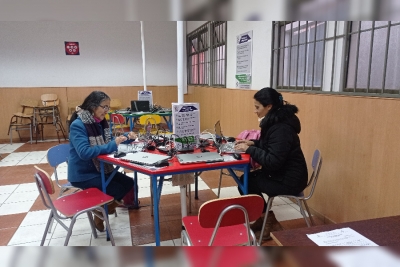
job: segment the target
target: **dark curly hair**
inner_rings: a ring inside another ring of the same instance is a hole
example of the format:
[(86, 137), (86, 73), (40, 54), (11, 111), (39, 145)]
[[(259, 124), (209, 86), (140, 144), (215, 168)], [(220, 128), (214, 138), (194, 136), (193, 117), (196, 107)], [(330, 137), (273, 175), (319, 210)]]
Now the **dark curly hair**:
[[(83, 102), (79, 107), (84, 110), (88, 110), (91, 113), (95, 112), (94, 111), (100, 104), (102, 102), (105, 100), (110, 100), (110, 97), (105, 93), (101, 91), (93, 91), (87, 96)], [(77, 118), (77, 112), (74, 112), (71, 117), (70, 124)]]

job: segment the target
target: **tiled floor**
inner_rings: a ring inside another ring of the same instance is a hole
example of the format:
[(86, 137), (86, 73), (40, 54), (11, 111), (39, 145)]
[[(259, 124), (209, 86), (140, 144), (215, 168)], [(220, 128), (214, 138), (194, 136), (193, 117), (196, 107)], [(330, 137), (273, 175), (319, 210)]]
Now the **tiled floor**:
[[(39, 245), (44, 231), (49, 212), (42, 203), (33, 177), (34, 171), (33, 165), (36, 165), (48, 172), (54, 179), (53, 170), (47, 163), (46, 154), (47, 149), (58, 144), (58, 141), (49, 141), (36, 144), (23, 143), (0, 144), (0, 154), (3, 158), (0, 162), (0, 245), (19, 246), (34, 246)], [(129, 210), (121, 208), (117, 208), (118, 217), (110, 216), (110, 222), (116, 245), (120, 246), (141, 245), (151, 246), (155, 245), (154, 226), (150, 206), (150, 194), (149, 177), (139, 174), (139, 196), (141, 208), (137, 210)], [(179, 187), (172, 186), (171, 182), (164, 182), (160, 204), (160, 233), (162, 246), (180, 246), (181, 220), (181, 213)], [(276, 198), (274, 202), (273, 209), (277, 218), (285, 229), (307, 227), (296, 205), (288, 200)], [(192, 215), (196, 215), (201, 204), (208, 200), (217, 198), (219, 171), (203, 172), (199, 181), (199, 199), (194, 201), (194, 192), (192, 192)], [(87, 217), (82, 216), (77, 221), (69, 245), (86, 246), (111, 246), (110, 242), (106, 241), (104, 233), (99, 233), (97, 239), (93, 238)], [(62, 246), (67, 232), (58, 223), (54, 223), (51, 232), (47, 236), (45, 245), (54, 246)], [(221, 197), (239, 196), (234, 180), (225, 175), (222, 182)], [(65, 180), (67, 176), (65, 164), (58, 167), (59, 178)], [(274, 241), (270, 240), (262, 245), (277, 245)], [(58, 196), (58, 187), (54, 197)], [(323, 223), (317, 220), (317, 224)]]

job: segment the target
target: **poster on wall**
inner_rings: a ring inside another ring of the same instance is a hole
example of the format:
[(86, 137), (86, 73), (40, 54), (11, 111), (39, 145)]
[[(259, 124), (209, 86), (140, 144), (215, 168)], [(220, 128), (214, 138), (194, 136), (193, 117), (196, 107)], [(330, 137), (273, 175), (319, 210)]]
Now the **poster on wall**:
[(180, 104), (176, 103), (172, 103), (172, 113), (173, 127), (173, 131), (176, 136), (175, 140), (175, 144), (177, 151), (181, 150), (185, 148), (192, 148), (199, 142), (200, 130), (200, 116), (199, 103), (186, 103)]
[(236, 81), (236, 88), (240, 88), (249, 89), (251, 88), (252, 76), (252, 44), (253, 32), (249, 31), (244, 33), (237, 36), (236, 49), (236, 73), (235, 77)]
[(80, 55), (79, 48), (79, 42), (69, 42), (65, 41), (65, 49), (66, 55)]
[(138, 91), (138, 100), (145, 101), (149, 101), (151, 107), (153, 104), (153, 98), (152, 91)]

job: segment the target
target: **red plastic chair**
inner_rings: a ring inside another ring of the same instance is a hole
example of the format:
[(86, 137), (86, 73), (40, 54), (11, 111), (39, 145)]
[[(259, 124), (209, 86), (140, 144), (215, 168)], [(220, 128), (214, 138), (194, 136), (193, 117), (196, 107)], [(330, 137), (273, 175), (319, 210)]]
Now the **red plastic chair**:
[[(101, 212), (103, 221), (105, 221), (112, 245), (115, 246), (114, 240), (107, 216), (102, 206), (114, 200), (112, 197), (102, 192), (96, 188), (90, 188), (86, 190), (83, 190), (73, 194), (63, 196), (55, 200), (50, 199), (50, 195), (55, 193), (54, 185), (48, 173), (36, 166), (34, 166), (37, 171), (34, 176), (42, 200), (45, 206), (51, 210), (41, 242), (40, 246), (43, 246), (51, 223), (54, 219), (68, 232), (63, 246), (67, 246), (72, 232), (72, 230), (78, 216), (84, 213), (87, 213), (94, 238), (97, 238), (97, 233), (94, 224), (91, 212), (96, 210)], [(72, 219), (69, 227), (65, 225), (61, 220)], [(98, 216), (94, 212), (93, 216)]]
[(195, 246), (217, 246), (252, 245), (256, 246), (257, 244), (255, 236), (253, 232), (250, 228), (250, 221), (254, 221), (260, 217), (264, 206), (264, 200), (259, 195), (246, 195), (237, 197), (216, 199), (205, 202), (200, 208), (198, 216), (187, 216), (182, 219), (184, 228), (181, 235), (182, 239), (182, 245)]
[(110, 115), (112, 124), (110, 127), (112, 127), (114, 135), (115, 136), (123, 135), (125, 131), (124, 129), (129, 129), (129, 125), (124, 123), (125, 121), (125, 117), (120, 114), (118, 114), (114, 113)]

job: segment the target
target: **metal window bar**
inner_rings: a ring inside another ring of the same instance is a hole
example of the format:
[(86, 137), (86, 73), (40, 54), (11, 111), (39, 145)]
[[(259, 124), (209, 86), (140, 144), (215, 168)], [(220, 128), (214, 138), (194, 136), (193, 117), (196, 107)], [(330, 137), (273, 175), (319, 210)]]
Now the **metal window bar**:
[[(275, 33), (276, 23), (274, 22), (272, 22), (272, 30), (271, 47), (271, 59), (270, 76), (270, 87), (272, 88), (274, 87), (274, 83), (275, 79), (273, 78), (275, 78), (273, 74), (274, 73), (274, 69), (278, 67), (279, 69), (279, 59), (276, 65), (278, 66), (275, 66), (274, 61), (275, 55), (274, 50), (275, 41), (274, 43), (275, 37)], [(277, 78), (278, 80), (278, 77)]]
[(291, 64), (292, 48), (293, 44), (292, 40), (293, 36), (292, 37), (293, 31), (293, 24), (291, 21), (290, 26), (290, 41), (289, 52), (290, 50), (289, 56), (288, 67), (289, 65), (288, 76), (288, 89), (290, 89), (291, 83), (290, 84), (291, 72)]
[[(188, 41), (187, 45), (188, 63), (188, 84), (204, 84), (208, 78), (206, 72), (204, 71), (207, 64), (209, 45), (207, 37), (209, 26), (209, 22), (207, 22), (191, 33), (186, 36)], [(203, 70), (202, 75), (200, 75), (202, 70)]]
[(299, 63), (299, 56), (300, 40), (300, 21), (298, 21), (297, 40), (297, 54), (296, 71), (296, 75), (295, 90), (297, 90), (298, 80)]
[(358, 66), (359, 54), (360, 40), (361, 30), (360, 32), (361, 26), (361, 21), (359, 21), (358, 24), (358, 28), (357, 43), (356, 62), (355, 66), (354, 81), (354, 88), (353, 92), (355, 92), (357, 87), (357, 78)]
[(212, 73), (211, 82), (211, 86), (225, 86), (226, 82), (225, 71), (226, 73), (226, 25), (227, 25), (226, 21), (218, 21), (212, 23), (211, 30), (212, 28), (210, 40), (211, 38), (211, 75)]
[[(384, 67), (382, 81), (382, 86), (381, 93), (383, 94), (385, 89), (386, 77), (387, 63), (389, 47), (390, 37), (391, 23), (392, 22), (388, 21), (388, 26), (386, 39), (385, 56), (384, 63)], [(399, 92), (400, 94), (400, 89)]]
[(333, 84), (335, 71), (334, 69), (335, 65), (336, 49), (336, 45), (337, 25), (337, 21), (335, 21), (334, 30), (333, 48), (332, 61), (331, 79), (330, 86), (330, 92), (334, 91), (333, 90)]
[(370, 48), (369, 55), (368, 68), (367, 85), (367, 93), (369, 93), (370, 86), (371, 74), (372, 56), (373, 51), (374, 35), (375, 30), (374, 29), (375, 25), (375, 21), (372, 22), (371, 35)]
[(308, 21), (306, 21), (306, 31), (305, 35), (304, 50), (304, 58), (303, 75), (303, 87), (302, 89), (304, 92), (306, 84), (306, 79), (307, 61), (307, 54), (308, 56), (307, 50), (308, 32)]
[[(311, 80), (312, 82), (311, 87), (311, 91), (313, 90), (314, 84), (314, 79), (315, 63), (316, 46), (317, 42), (316, 44), (316, 37), (318, 21), (314, 21), (315, 25), (314, 26), (314, 32), (313, 49), (314, 47), (313, 54), (313, 62), (312, 71)], [(321, 87), (322, 89), (322, 86)]]
[[(323, 81), (324, 71), (325, 55), (326, 36), (327, 22), (326, 20), (324, 23), (324, 29), (323, 33), (324, 39), (323, 43), (322, 56), (322, 65), (321, 78), (320, 80), (321, 84), (320, 88), (322, 88), (319, 90), (323, 91)], [(317, 31), (317, 28), (316, 29)]]
[[(279, 42), (272, 41), (273, 44), (272, 53), (277, 52), (277, 59), (280, 67), (276, 68), (277, 72), (272, 80), (277, 80), (277, 88), (286, 89), (299, 89), (300, 84), (298, 82), (298, 69), (296, 75), (296, 83), (293, 87), (290, 81), (295, 79), (290, 77), (292, 68), (296, 68), (299, 64), (299, 60), (295, 63), (291, 64), (292, 62), (291, 50), (296, 49), (299, 51), (299, 47), (296, 46), (304, 45), (304, 50), (305, 59), (307, 62), (307, 57), (310, 53), (307, 52), (307, 45), (313, 44), (313, 48), (312, 72), (307, 71), (307, 67), (305, 67), (304, 77), (307, 73), (311, 73), (311, 87), (306, 85), (307, 79), (303, 80), (303, 86), (304, 90), (314, 90), (315, 82), (315, 70), (316, 60), (315, 55), (317, 47), (317, 43), (323, 42), (323, 57), (325, 52), (325, 41), (336, 38), (341, 38), (345, 36), (345, 34), (340, 35), (336, 35), (336, 37), (326, 38), (326, 22), (319, 23), (324, 25), (323, 33), (324, 37), (319, 40), (316, 40), (317, 29), (319, 25), (317, 21), (314, 21), (315, 25), (311, 25), (311, 27), (315, 28), (313, 40), (308, 40), (308, 32), (310, 25), (307, 21), (306, 24), (306, 41), (301, 43), (293, 44), (293, 21), (291, 24), (291, 38), (290, 43), (286, 46), (286, 36), (288, 25), (290, 23), (283, 22), (275, 23), (275, 30), (279, 29), (279, 33), (284, 35), (276, 37), (274, 34), (273, 39), (278, 38)], [(289, 60), (285, 58), (286, 49), (288, 49), (289, 56)], [(289, 65), (285, 70), (285, 64), (289, 64)], [(321, 76), (323, 79), (323, 72), (321, 72)], [(298, 53), (297, 57), (300, 58), (300, 54)], [(321, 90), (321, 85), (317, 90)], [(324, 62), (324, 57), (322, 59)]]
[(285, 23), (282, 27), (283, 31), (283, 39), (284, 37), (283, 42), (283, 52), (282, 69), (282, 89), (285, 84), (285, 67), (284, 69), (285, 62), (286, 42), (286, 25)]

